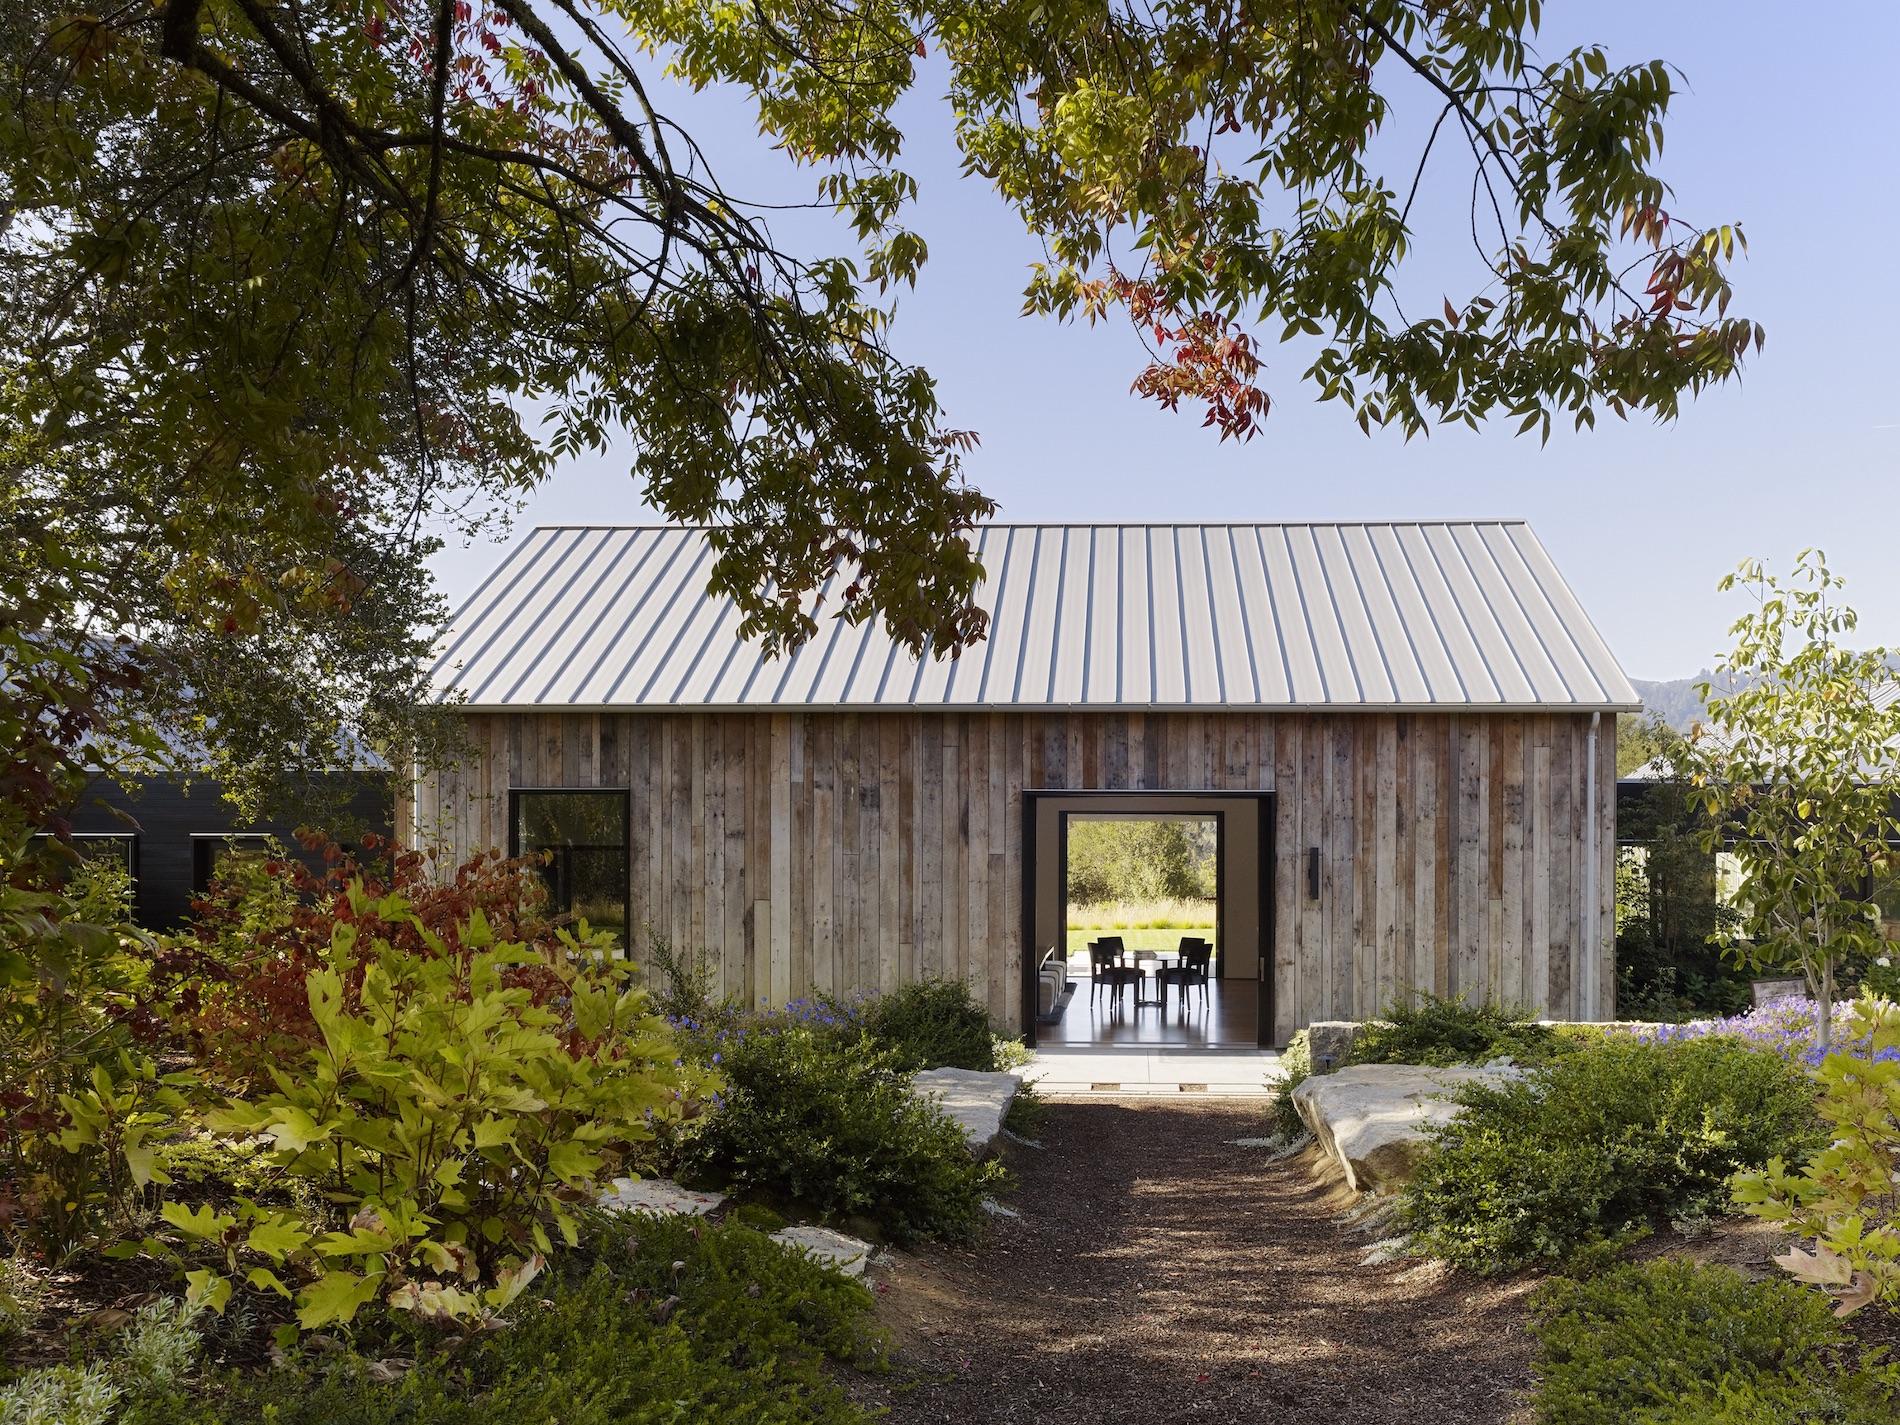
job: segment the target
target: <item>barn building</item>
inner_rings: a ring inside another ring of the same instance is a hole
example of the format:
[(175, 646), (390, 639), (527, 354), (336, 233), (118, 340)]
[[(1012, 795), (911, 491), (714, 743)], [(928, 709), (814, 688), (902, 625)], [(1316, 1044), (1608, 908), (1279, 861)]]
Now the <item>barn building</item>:
[(435, 682), (465, 717), (472, 751), (455, 767), (416, 769), (399, 813), (403, 835), (461, 857), (485, 848), (549, 850), (556, 899), (624, 932), (638, 956), (652, 935), (709, 956), (721, 991), (755, 1002), (887, 988), (922, 977), (965, 977), (1001, 1022), (1035, 1035), (1040, 967), (1065, 938), (1065, 830), (1076, 816), (1202, 816), (1219, 822), (1219, 989), (1249, 1042), (1279, 1044), (1312, 1020), (1364, 1017), (1410, 992), (1508, 999), (1561, 1018), (1598, 1019), (1613, 1013), (1614, 715), (1639, 709), (1638, 697), (1535, 535), (1521, 521), (1340, 524), (989, 525), (977, 531), (990, 635), (956, 659), (912, 658), (874, 624), (825, 621), (811, 643), (776, 661), (738, 637), (738, 611), (705, 591), (712, 553), (703, 531), (677, 527), (554, 527), (532, 530), (481, 585), (444, 632)]

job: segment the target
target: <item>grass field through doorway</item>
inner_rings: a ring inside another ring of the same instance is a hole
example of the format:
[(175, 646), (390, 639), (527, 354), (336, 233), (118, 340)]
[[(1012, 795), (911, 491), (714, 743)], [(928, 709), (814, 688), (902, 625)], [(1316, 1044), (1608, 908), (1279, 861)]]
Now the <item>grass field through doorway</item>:
[(1195, 936), (1216, 945), (1216, 902), (1212, 897), (1191, 899), (1164, 898), (1130, 901), (1109, 901), (1086, 906), (1070, 904), (1067, 919), (1067, 946), (1070, 956), (1083, 955), (1089, 942), (1106, 935), (1119, 935), (1130, 950), (1175, 950), (1183, 936)]

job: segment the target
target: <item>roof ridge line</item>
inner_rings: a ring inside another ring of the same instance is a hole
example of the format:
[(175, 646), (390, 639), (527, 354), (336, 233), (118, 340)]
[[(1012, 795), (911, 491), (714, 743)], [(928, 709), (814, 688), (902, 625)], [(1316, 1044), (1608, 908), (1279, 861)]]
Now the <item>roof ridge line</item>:
[[(1496, 525), (1530, 525), (1528, 516), (1463, 516), (1386, 519), (1251, 519), (1075, 521), (1046, 520), (1001, 520), (977, 522), (972, 529), (1010, 529), (1014, 528), (1127, 530), (1131, 529), (1350, 528)], [(647, 521), (643, 522), (564, 522), (538, 523), (527, 528), (529, 533), (589, 530), (703, 532), (724, 527), (705, 523), (685, 524)]]

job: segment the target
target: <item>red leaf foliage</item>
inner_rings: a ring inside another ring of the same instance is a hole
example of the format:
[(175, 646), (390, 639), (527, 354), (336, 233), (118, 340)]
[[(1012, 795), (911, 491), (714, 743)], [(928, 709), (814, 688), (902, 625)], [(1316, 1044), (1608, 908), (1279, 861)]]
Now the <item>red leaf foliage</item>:
[(1184, 313), (1168, 304), (1151, 283), (1115, 273), (1109, 280), (1109, 290), (1127, 306), (1131, 320), (1161, 351), (1130, 385), (1133, 392), (1175, 411), (1184, 397), (1207, 407), (1203, 425), (1218, 428), (1222, 439), (1252, 440), (1270, 408), (1270, 397), (1256, 382), (1262, 366), (1247, 332), (1213, 312)]
[[(512, 983), (529, 988), (539, 1004), (564, 994), (567, 949), (559, 934), (564, 919), (551, 913), (536, 859), (486, 852), (452, 867), (371, 834), (355, 853), (316, 833), (303, 832), (298, 839), (320, 863), (318, 870), (291, 857), (256, 865), (217, 883), (194, 904), (190, 927), (155, 951), (152, 970), (153, 1001), (166, 1007), (169, 1031), (213, 1073), (240, 1087), (264, 1076), (270, 1064), (293, 1060), (320, 1040), (309, 1010), (305, 977), (322, 963), (339, 923), (357, 926), (360, 958), (345, 991), (354, 996), (377, 939), (419, 954), (466, 955), (461, 933), (475, 910), (481, 911), (498, 941), (521, 942), (540, 952), (547, 966), (525, 965), (509, 972)], [(393, 892), (407, 901), (413, 920), (384, 920), (374, 903)], [(353, 884), (362, 892), (360, 912), (350, 893)]]

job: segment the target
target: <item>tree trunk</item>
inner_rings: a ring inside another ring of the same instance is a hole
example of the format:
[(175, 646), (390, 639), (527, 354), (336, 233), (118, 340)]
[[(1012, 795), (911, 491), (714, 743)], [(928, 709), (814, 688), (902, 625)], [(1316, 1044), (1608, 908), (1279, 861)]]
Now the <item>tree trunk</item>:
[(1824, 1056), (1829, 1051), (1831, 1044), (1831, 1023), (1834, 994), (1834, 964), (1832, 955), (1823, 955), (1821, 963), (1816, 996), (1816, 1044)]

